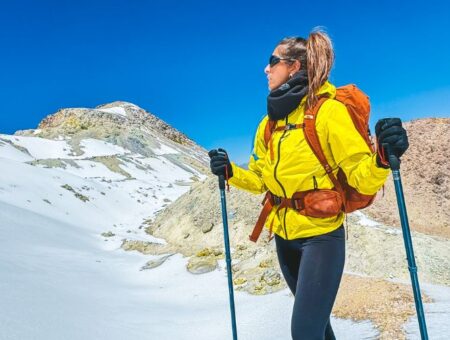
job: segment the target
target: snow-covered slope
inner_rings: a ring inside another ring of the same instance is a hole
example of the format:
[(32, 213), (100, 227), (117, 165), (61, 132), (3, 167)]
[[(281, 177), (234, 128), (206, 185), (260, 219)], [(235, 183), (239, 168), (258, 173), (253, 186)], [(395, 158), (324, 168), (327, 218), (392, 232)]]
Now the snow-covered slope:
[[(94, 237), (78, 226), (66, 223), (1, 202), (0, 207), (1, 228), (0, 235), (4, 245), (0, 250), (0, 272), (2, 276), (0, 296), (2, 307), (0, 314), (0, 339), (68, 339), (146, 339), (165, 340), (180, 339), (231, 339), (228, 303), (228, 296), (225, 269), (220, 270), (200, 276), (194, 276), (185, 270), (186, 260), (179, 255), (172, 256), (164, 265), (151, 271), (139, 271), (140, 266), (150, 257), (118, 250), (105, 251)], [(240, 339), (288, 339), (291, 296), (285, 291), (268, 296), (258, 297), (245, 294), (236, 294), (236, 309)], [(377, 334), (367, 322), (358, 324), (343, 320), (335, 320), (336, 334), (343, 339), (350, 339), (347, 330), (351, 328), (353, 333), (369, 338)]]
[[(151, 301), (145, 299), (152, 288), (145, 283), (145, 275), (139, 271), (149, 258), (120, 250), (123, 239), (131, 239), (165, 243), (145, 233), (142, 226), (143, 222), (187, 191), (192, 183), (205, 178), (206, 153), (192, 142), (180, 144), (154, 129), (143, 136), (132, 136), (145, 152), (140, 153), (117, 142), (95, 137), (103, 129), (101, 124), (93, 124), (87, 129), (50, 137), (55, 132), (53, 127), (23, 132), (18, 135), (0, 135), (0, 238), (3, 245), (0, 251), (0, 272), (1, 278), (0, 301), (2, 308), (0, 315), (0, 339), (81, 339), (108, 338), (123, 339), (134, 333), (140, 338), (149, 332), (151, 327), (134, 327), (135, 322), (144, 326), (150, 316), (145, 311), (151, 308)], [(123, 131), (130, 133), (121, 140), (121, 129), (116, 136), (121, 142), (131, 136), (130, 123), (126, 117), (121, 123)], [(114, 114), (125, 110), (105, 108)], [(96, 110), (91, 110), (91, 117), (95, 117)], [(106, 116), (106, 123), (112, 119)], [(131, 132), (139, 131), (139, 126)]]

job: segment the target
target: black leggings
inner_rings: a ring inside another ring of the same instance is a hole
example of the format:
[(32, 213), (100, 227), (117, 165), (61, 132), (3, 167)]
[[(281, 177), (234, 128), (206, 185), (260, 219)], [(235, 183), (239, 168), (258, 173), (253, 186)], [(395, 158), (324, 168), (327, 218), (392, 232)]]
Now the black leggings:
[(342, 275), (345, 259), (345, 234), (344, 227), (342, 226), (329, 233), (317, 236), (292, 240), (285, 240), (275, 235), (277, 253), (282, 273), (295, 298), (291, 323), (291, 332), (293, 340), (330, 340), (335, 338), (330, 322), (330, 316)]

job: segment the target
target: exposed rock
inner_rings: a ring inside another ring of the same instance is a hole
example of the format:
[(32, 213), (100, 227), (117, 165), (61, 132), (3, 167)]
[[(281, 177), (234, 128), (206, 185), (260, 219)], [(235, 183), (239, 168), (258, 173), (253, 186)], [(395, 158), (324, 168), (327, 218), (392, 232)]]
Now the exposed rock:
[(175, 254), (168, 254), (170, 255), (165, 255), (153, 260), (148, 261), (142, 268), (141, 266), (141, 270), (153, 269), (161, 265), (169, 258)]
[(132, 179), (132, 176), (127, 172), (120, 167), (123, 163), (120, 159), (119, 157), (113, 156), (100, 156), (96, 157), (93, 157), (88, 159), (93, 161), (98, 162), (104, 165), (111, 171), (119, 174), (127, 178), (128, 179)]
[(233, 284), (237, 286), (242, 285), (247, 283), (247, 279), (243, 277), (239, 277), (241, 278), (236, 278), (233, 280)]
[(103, 232), (101, 235), (101, 236), (106, 237), (112, 237), (116, 235), (112, 232), (110, 231), (106, 232)]
[(66, 184), (65, 184), (61, 186), (63, 188), (74, 193), (75, 197), (79, 199), (84, 202), (90, 201), (88, 200), (90, 199), (86, 196), (81, 194), (73, 189), (70, 185)]
[(126, 251), (138, 251), (143, 254), (148, 255), (160, 255), (173, 252), (174, 247), (158, 243), (150, 242), (135, 240), (130, 240), (124, 239), (122, 243), (121, 248)]
[(40, 160), (35, 160), (27, 162), (25, 163), (35, 166), (40, 165), (44, 167), (45, 168), (60, 168), (64, 169), (68, 166), (67, 165), (63, 160), (59, 159), (38, 159)]
[(221, 258), (223, 258), (223, 251), (219, 250), (221, 249), (214, 248), (216, 249), (208, 248), (204, 248), (195, 254), (196, 257), (206, 257), (213, 256)]
[(279, 272), (273, 269), (266, 269), (261, 277), (261, 282), (264, 281), (267, 285), (272, 286), (280, 285), (281, 281), (281, 276)]
[[(404, 280), (410, 280), (403, 238), (401, 230), (385, 226), (381, 224), (373, 227), (367, 227), (361, 222), (359, 214), (350, 214), (348, 217), (348, 230), (346, 269), (348, 271), (384, 278), (388, 278), (392, 277)], [(450, 240), (444, 238), (413, 232), (412, 237), (417, 266), (418, 266), (421, 279), (430, 283), (450, 286)]]
[(206, 256), (198, 257), (194, 256), (189, 259), (187, 266), (187, 270), (193, 274), (201, 274), (213, 271), (217, 268), (217, 260), (215, 256)]
[(202, 231), (203, 233), (207, 233), (211, 231), (213, 229), (214, 225), (213, 223), (208, 224), (210, 225), (206, 224), (202, 226)]

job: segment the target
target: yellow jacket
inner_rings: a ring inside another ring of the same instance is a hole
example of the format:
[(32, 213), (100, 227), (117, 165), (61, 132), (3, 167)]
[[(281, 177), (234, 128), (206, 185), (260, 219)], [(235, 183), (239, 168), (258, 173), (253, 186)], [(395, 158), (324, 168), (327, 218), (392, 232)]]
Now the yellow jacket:
[[(314, 189), (315, 180), (319, 189), (332, 189), (333, 185), (327, 174), (307, 143), (302, 129), (295, 129), (284, 131), (275, 131), (272, 136), (274, 159), (271, 160), (270, 153), (264, 141), (264, 132), (268, 117), (267, 115), (259, 124), (254, 141), (253, 153), (249, 162), (248, 171), (232, 163), (233, 176), (228, 182), (234, 186), (255, 193), (263, 193), (268, 190), (276, 196), (290, 198), (296, 192)], [(374, 194), (381, 188), (389, 174), (389, 169), (379, 168), (376, 164), (376, 153), (372, 154), (364, 140), (355, 128), (345, 105), (333, 99), (324, 102), (319, 111), (316, 123), (316, 127), (320, 142), (326, 157), (336, 175), (339, 167), (346, 173), (349, 184), (363, 194)], [(315, 218), (302, 215), (290, 208), (283, 208), (276, 212), (278, 208), (274, 207), (266, 220), (266, 227), (272, 224), (273, 232), (285, 239), (303, 238), (327, 233), (333, 231), (343, 223), (345, 213), (329, 218)], [(298, 107), (284, 119), (277, 121), (277, 127), (289, 124), (302, 124), (304, 119), (305, 97)], [(330, 98), (334, 98), (336, 93), (336, 87), (327, 81), (319, 90), (318, 94), (328, 94)]]

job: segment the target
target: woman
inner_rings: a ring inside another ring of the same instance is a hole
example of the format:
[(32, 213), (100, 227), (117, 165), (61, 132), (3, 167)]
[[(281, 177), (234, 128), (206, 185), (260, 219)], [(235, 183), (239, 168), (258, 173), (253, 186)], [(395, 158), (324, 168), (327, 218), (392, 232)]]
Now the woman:
[[(315, 31), (306, 40), (302, 38), (285, 38), (276, 47), (265, 70), (270, 91), (268, 98), (268, 114), (260, 123), (255, 137), (253, 153), (249, 162), (248, 171), (229, 161), (225, 149), (210, 150), (211, 169), (214, 174), (227, 176), (231, 185), (255, 193), (271, 192), (275, 196), (290, 199), (294, 193), (317, 189), (332, 189), (333, 184), (307, 142), (301, 128), (274, 131), (271, 137), (272, 148), (268, 147), (264, 139), (265, 130), (268, 120), (276, 121), (276, 127), (303, 124), (305, 111), (316, 104), (320, 95), (329, 97), (320, 107), (316, 123), (316, 128), (323, 151), (335, 174), (339, 168), (343, 170), (350, 185), (360, 193), (369, 195), (377, 192), (385, 182), (389, 173), (389, 165), (380, 154), (372, 152), (354, 126), (345, 105), (335, 100), (336, 88), (327, 80), (335, 58), (331, 41), (325, 32)], [(343, 226), (344, 212), (332, 217), (321, 218), (306, 216), (291, 208), (280, 208), (274, 207), (267, 218), (267, 224), (274, 233), (278, 258), (283, 275), (295, 298), (291, 322), (292, 339), (335, 339), (330, 322), (330, 316), (342, 275), (345, 258), (345, 234)], [(400, 157), (408, 147), (407, 137), (399, 119), (383, 119), (376, 124), (376, 131), (379, 145), (389, 145), (390, 152)]]

